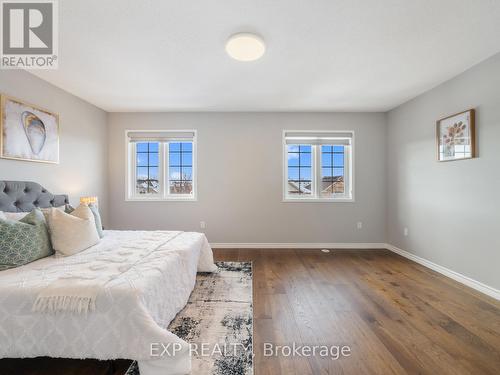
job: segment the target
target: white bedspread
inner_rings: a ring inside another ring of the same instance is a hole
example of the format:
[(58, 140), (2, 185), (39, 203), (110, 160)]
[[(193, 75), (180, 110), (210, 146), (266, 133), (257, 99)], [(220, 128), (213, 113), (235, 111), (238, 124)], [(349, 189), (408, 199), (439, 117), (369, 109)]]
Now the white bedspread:
[[(42, 356), (70, 358), (95, 358), (103, 360), (121, 358), (138, 360), (142, 375), (149, 373), (175, 374), (186, 373), (189, 359), (188, 344), (165, 329), (179, 311), (184, 307), (195, 284), (197, 271), (212, 272), (215, 268), (211, 249), (204, 235), (200, 233), (156, 231), (107, 231), (100, 243), (78, 254), (63, 258), (49, 257), (18, 268), (0, 272), (0, 357), (20, 358)], [(96, 311), (81, 315), (67, 312), (53, 314), (32, 312), (33, 304), (40, 291), (55, 282), (64, 282), (65, 276), (78, 274), (79, 268), (86, 271), (92, 269), (103, 277), (112, 270), (113, 276), (110, 280), (105, 277), (99, 278), (106, 281), (105, 287), (101, 288), (96, 300)], [(184, 349), (174, 358), (161, 358), (151, 357), (151, 343), (178, 344)], [(128, 265), (120, 272), (116, 272), (121, 260)]]

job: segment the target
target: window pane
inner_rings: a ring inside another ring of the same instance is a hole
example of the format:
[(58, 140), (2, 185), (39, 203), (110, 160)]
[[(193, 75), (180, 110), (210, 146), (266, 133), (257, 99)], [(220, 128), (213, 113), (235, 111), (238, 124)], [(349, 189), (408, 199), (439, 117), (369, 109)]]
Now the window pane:
[(301, 153), (300, 156), (300, 166), (306, 166), (310, 167), (311, 165), (311, 153)]
[(159, 149), (159, 143), (157, 142), (150, 142), (149, 145), (149, 152), (155, 152), (157, 153)]
[(158, 167), (149, 167), (149, 177), (151, 180), (153, 179), (157, 181), (158, 181)]
[(190, 167), (182, 167), (181, 176), (181, 180), (192, 180), (192, 168)]
[(170, 194), (191, 194), (193, 190), (192, 182), (193, 176), (192, 170), (193, 162), (193, 146), (192, 142), (177, 142), (169, 144), (169, 168), (170, 184), (169, 188)]
[(331, 167), (323, 167), (322, 170), (322, 178), (324, 179), (326, 177), (331, 177), (333, 175), (333, 171)]
[(288, 165), (291, 166), (299, 166), (299, 153), (293, 153), (289, 152), (288, 155)]
[(192, 192), (192, 181), (170, 181), (170, 194), (191, 194)]
[(170, 180), (180, 180), (181, 178), (180, 167), (170, 167), (169, 176)]
[(137, 166), (143, 166), (147, 167), (148, 165), (148, 153), (137, 153)]
[(289, 195), (308, 195), (312, 194), (312, 150), (312, 145), (287, 145), (288, 167), (288, 183), (287, 190)]
[(153, 194), (157, 194), (160, 192), (160, 188), (158, 174), (158, 168), (156, 167), (152, 167), (154, 168), (149, 168), (149, 178), (148, 193)]
[(183, 151), (193, 152), (192, 151), (192, 142), (185, 142), (181, 143), (182, 152)]
[(140, 142), (141, 143), (136, 143), (136, 151), (139, 152), (148, 152), (148, 143)]
[(331, 167), (332, 165), (332, 154), (330, 153), (322, 153), (321, 158), (321, 163), (323, 167)]
[(336, 167), (343, 167), (344, 165), (344, 155), (343, 153), (341, 154), (333, 154), (333, 159), (335, 168)]
[(192, 166), (192, 153), (190, 152), (186, 153), (183, 151), (181, 155), (181, 159), (183, 167), (184, 165), (188, 166)]
[(136, 144), (136, 163), (137, 167), (136, 172), (136, 194), (159, 194), (161, 189), (160, 186), (158, 165), (159, 161), (159, 142), (140, 142)]
[(180, 153), (172, 152), (170, 152), (169, 155), (169, 165), (172, 166), (180, 166), (180, 162), (181, 158), (180, 157)]
[(299, 167), (300, 175), (300, 180), (306, 180), (310, 181), (311, 179), (311, 169), (310, 167), (306, 167), (306, 168), (301, 167), (300, 169)]
[(288, 194), (291, 195), (298, 195), (299, 193), (298, 183), (295, 181), (288, 181)]
[(288, 170), (288, 180), (298, 180), (299, 178), (299, 168), (297, 167), (289, 167)]
[(322, 145), (321, 148), (322, 153), (321, 158), (322, 165), (321, 168), (320, 194), (322, 198), (331, 198), (335, 194), (340, 194), (344, 192), (344, 150), (344, 146), (334, 145)]
[(169, 148), (170, 152), (177, 151), (177, 152), (180, 151), (180, 143), (176, 142), (178, 143), (171, 143), (169, 144)]
[(340, 169), (334, 168), (322, 168), (321, 189), (320, 188), (321, 193), (321, 197), (326, 198), (332, 197), (333, 194), (340, 194), (344, 193), (344, 180), (343, 175), (335, 175), (335, 171)]
[(302, 195), (309, 195), (312, 193), (311, 188), (311, 182), (309, 181), (295, 181), (289, 180), (288, 183), (288, 194), (297, 196)]
[(344, 174), (344, 169), (342, 168), (333, 168), (333, 176), (343, 176)]
[(322, 198), (330, 198), (335, 194), (340, 194), (344, 193), (344, 146), (334, 145), (328, 146), (322, 146), (322, 160), (320, 194)]
[(138, 167), (137, 170), (137, 178), (140, 179), (147, 179), (148, 177), (148, 168), (146, 167)]
[(158, 159), (159, 157), (157, 152), (155, 153), (149, 153), (149, 166), (159, 166)]
[(148, 190), (148, 168), (146, 167), (138, 167), (136, 173), (137, 178), (136, 179), (136, 190), (137, 194), (147, 194)]
[(299, 184), (299, 194), (306, 195), (311, 195), (312, 193), (312, 185), (310, 181), (301, 181)]

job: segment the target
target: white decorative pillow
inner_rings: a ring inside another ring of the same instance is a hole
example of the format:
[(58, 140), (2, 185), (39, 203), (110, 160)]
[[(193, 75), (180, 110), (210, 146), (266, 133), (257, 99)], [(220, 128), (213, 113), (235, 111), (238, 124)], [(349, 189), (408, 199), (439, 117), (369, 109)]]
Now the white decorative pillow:
[[(0, 218), (9, 220), (18, 221), (19, 221), (25, 217), (30, 213), (28, 212), (4, 212), (0, 211)], [(49, 213), (52, 208), (42, 208), (40, 209), (44, 215), (46, 220)], [(65, 206), (60, 206), (55, 208), (59, 210), (65, 211)]]
[(22, 219), (30, 213), (28, 212), (3, 212), (4, 216), (9, 220), (18, 221)]
[(88, 206), (84, 205), (80, 205), (70, 214), (64, 213), (63, 211), (53, 208), (48, 216), (48, 220), (52, 244), (54, 249), (58, 255), (66, 256), (73, 255), (98, 243), (100, 239), (96, 229), (94, 216)]
[(64, 206), (46, 208), (42, 208), (40, 209), (44, 215), (46, 221), (48, 222), (48, 216), (49, 216), (52, 209), (54, 208), (63, 212), (69, 213), (71, 212), (66, 211), (66, 205), (62, 205)]

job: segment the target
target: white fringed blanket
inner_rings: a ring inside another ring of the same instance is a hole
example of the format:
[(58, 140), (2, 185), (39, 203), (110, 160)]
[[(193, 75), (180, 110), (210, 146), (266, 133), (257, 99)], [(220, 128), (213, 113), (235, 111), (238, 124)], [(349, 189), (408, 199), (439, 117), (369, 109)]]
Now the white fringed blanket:
[(189, 348), (186, 343), (165, 329), (179, 311), (184, 307), (195, 284), (197, 271), (210, 272), (215, 269), (212, 252), (205, 236), (200, 233), (154, 231), (106, 231), (105, 236), (99, 244), (73, 256), (62, 258), (49, 257), (18, 268), (0, 272), (0, 357), (18, 358), (43, 356), (69, 358), (95, 358), (104, 360), (118, 358), (135, 359), (145, 364), (144, 368), (159, 369), (161, 374), (182, 373), (188, 368), (189, 356), (180, 356), (160, 359), (151, 357), (151, 343), (180, 344), (184, 350)]
[[(50, 272), (55, 269), (54, 275), (60, 275), (45, 287), (38, 295), (33, 306), (33, 312), (50, 313), (68, 312), (80, 314), (95, 311), (97, 295), (105, 289), (110, 281), (117, 278), (142, 262), (149, 262), (152, 253), (168, 242), (178, 236), (182, 232), (154, 232), (147, 236), (143, 236), (124, 245), (113, 247), (112, 251), (104, 250), (98, 253), (84, 254), (84, 260), (72, 257), (62, 258), (61, 262), (44, 267), (44, 272)], [(61, 273), (61, 266), (65, 267)]]

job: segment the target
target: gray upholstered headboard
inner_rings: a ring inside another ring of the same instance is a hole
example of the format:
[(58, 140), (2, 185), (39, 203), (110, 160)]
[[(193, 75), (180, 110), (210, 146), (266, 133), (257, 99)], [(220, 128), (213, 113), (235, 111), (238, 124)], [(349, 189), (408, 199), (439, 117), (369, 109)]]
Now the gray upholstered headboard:
[(69, 203), (68, 196), (66, 195), (56, 195), (52, 194), (36, 182), (18, 181), (0, 181), (0, 211), (9, 212), (30, 212), (36, 207), (45, 208), (62, 206)]

